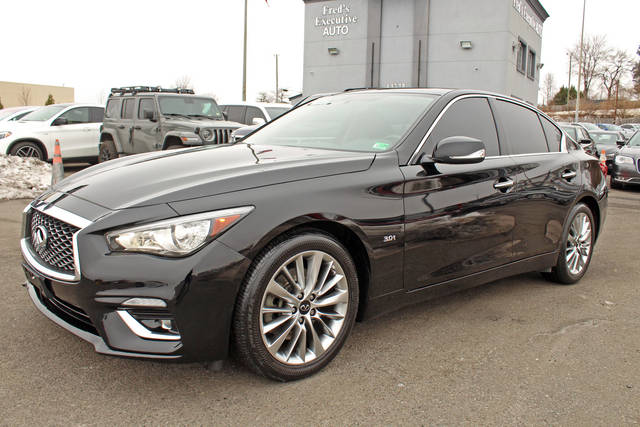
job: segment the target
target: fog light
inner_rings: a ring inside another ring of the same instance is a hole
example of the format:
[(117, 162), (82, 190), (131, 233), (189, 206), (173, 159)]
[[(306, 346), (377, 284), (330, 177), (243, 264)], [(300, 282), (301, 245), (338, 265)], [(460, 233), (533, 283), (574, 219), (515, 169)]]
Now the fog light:
[(133, 298), (127, 300), (122, 303), (123, 306), (134, 307), (147, 307), (166, 308), (167, 306), (166, 302), (160, 299), (156, 298), (141, 298), (137, 297)]

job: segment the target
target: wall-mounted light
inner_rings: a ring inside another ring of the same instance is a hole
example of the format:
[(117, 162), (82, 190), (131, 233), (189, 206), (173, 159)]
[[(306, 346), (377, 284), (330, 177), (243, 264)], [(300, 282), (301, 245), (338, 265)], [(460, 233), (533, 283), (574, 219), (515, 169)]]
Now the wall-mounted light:
[(328, 49), (328, 53), (331, 55), (338, 55), (339, 53), (340, 52), (338, 48), (333, 47), (329, 47)]
[(544, 63), (538, 63), (536, 66), (538, 70), (542, 69), (544, 65)]
[(472, 49), (473, 46), (471, 41), (460, 41), (460, 47), (463, 49)]

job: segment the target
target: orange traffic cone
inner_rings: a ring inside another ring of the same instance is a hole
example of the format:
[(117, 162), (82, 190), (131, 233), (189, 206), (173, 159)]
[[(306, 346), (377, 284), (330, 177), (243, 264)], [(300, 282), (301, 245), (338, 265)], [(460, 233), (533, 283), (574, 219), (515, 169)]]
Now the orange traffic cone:
[(64, 170), (63, 166), (60, 145), (58, 138), (55, 141), (53, 161), (52, 168), (52, 178), (51, 183), (52, 187), (64, 178)]
[(608, 168), (606, 164), (606, 154), (605, 150), (601, 150), (600, 156), (599, 159), (601, 169), (606, 178), (606, 176), (608, 172)]

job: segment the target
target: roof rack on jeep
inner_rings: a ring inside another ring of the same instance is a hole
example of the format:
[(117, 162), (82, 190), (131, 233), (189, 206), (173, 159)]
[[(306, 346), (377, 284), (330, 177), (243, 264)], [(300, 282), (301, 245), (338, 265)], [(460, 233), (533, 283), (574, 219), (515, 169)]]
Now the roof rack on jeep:
[(171, 89), (167, 88), (163, 88), (159, 86), (154, 87), (146, 86), (128, 86), (130, 87), (112, 88), (111, 89), (110, 97), (114, 95), (119, 96), (127, 94), (131, 94), (134, 95), (138, 93), (166, 93), (189, 94), (194, 94), (193, 89), (175, 88)]

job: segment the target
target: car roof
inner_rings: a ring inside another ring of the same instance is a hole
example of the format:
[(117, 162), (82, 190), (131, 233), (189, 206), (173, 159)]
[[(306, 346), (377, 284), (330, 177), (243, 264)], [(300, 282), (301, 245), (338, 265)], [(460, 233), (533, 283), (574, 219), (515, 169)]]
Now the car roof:
[(17, 112), (29, 109), (34, 109), (42, 107), (40, 106), (16, 106), (14, 107), (9, 107), (1, 109), (0, 110), (0, 111), (7, 112)]
[(238, 102), (233, 102), (221, 103), (220, 106), (235, 105), (251, 106), (270, 107), (287, 107), (291, 108), (292, 106), (291, 104), (285, 103), (275, 103), (257, 102), (242, 101)]

